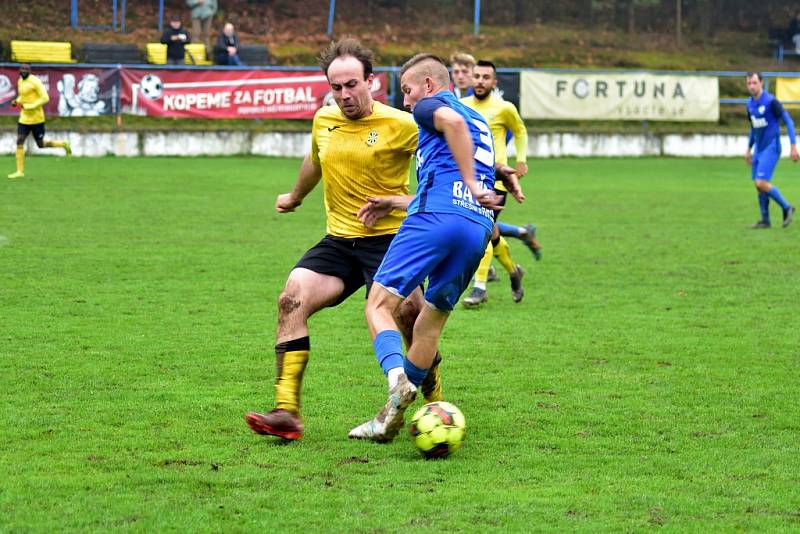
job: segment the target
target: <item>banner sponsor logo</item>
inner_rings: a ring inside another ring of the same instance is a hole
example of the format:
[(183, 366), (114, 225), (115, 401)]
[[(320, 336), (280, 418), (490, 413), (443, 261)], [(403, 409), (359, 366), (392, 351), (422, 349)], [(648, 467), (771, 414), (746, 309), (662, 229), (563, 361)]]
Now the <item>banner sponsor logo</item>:
[(684, 76), (641, 73), (615, 73), (607, 74), (522, 72), (521, 77), (521, 90), (520, 101), (522, 118), (535, 119), (587, 120), (650, 120), (673, 121), (717, 121), (719, 117), (719, 99), (718, 78), (709, 76)]
[[(291, 72), (252, 70), (149, 70), (122, 68), (121, 73), (122, 88), (121, 95), (122, 110), (126, 113), (157, 116), (225, 118), (293, 118), (310, 119), (321, 106), (334, 103), (326, 77), (318, 71), (295, 71)], [(386, 103), (386, 88), (388, 77), (384, 72), (375, 75), (371, 89), (375, 99)]]
[[(40, 79), (47, 90), (50, 100), (44, 107), (45, 114), (51, 116), (67, 116), (72, 117), (117, 114), (118, 69), (68, 67), (55, 67), (39, 68), (34, 65), (32, 73)], [(17, 82), (19, 75), (18, 68), (0, 67), (0, 115), (16, 115), (20, 110), (9, 105), (17, 95)]]

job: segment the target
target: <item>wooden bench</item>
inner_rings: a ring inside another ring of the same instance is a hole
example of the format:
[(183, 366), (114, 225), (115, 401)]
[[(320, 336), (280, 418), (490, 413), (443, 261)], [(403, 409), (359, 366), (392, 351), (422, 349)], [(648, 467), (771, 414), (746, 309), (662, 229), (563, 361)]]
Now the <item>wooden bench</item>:
[[(184, 60), (186, 65), (210, 65), (213, 63), (207, 59), (205, 47), (203, 43), (192, 43), (185, 45), (185, 53)], [(160, 43), (149, 43), (146, 45), (147, 59), (148, 63), (155, 64), (167, 64), (167, 46)]]
[(72, 56), (72, 45), (68, 42), (23, 41), (12, 40), (10, 43), (11, 53), (11, 60), (15, 62), (26, 63), (76, 63)]
[(269, 53), (266, 45), (258, 44), (252, 45), (240, 45), (238, 52), (239, 57), (244, 65), (260, 66), (269, 65)]
[(81, 53), (82, 60), (87, 63), (102, 63), (109, 64), (113, 63), (128, 64), (136, 64), (142, 62), (141, 52), (135, 44), (86, 43), (82, 46)]

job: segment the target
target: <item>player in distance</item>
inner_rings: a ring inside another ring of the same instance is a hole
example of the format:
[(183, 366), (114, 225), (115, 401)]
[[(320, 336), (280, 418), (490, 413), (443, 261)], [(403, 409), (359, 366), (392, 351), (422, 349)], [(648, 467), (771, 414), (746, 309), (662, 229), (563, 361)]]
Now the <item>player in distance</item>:
[(24, 144), (29, 134), (33, 134), (34, 140), (39, 148), (64, 148), (66, 155), (71, 156), (71, 149), (68, 141), (45, 141), (45, 116), (43, 108), (49, 101), (49, 96), (46, 89), (40, 79), (31, 73), (30, 65), (24, 63), (19, 66), (18, 93), (17, 97), (11, 102), (12, 106), (21, 108), (17, 128), (16, 157), (16, 171), (8, 175), (9, 179), (24, 178), (25, 149)]
[(758, 200), (761, 217), (751, 228), (756, 229), (767, 229), (771, 227), (769, 208), (770, 199), (775, 202), (782, 208), (783, 215), (782, 226), (787, 227), (791, 222), (796, 208), (788, 203), (775, 185), (771, 183), (772, 176), (779, 160), (781, 151), (780, 134), (780, 120), (784, 121), (790, 141), (790, 158), (796, 163), (799, 158), (793, 121), (781, 104), (773, 95), (764, 90), (763, 76), (757, 72), (749, 72), (746, 77), (746, 84), (750, 97), (746, 105), (750, 126), (750, 133), (745, 160), (752, 168), (751, 176), (758, 194)]
[[(492, 62), (480, 60), (474, 68), (473, 95), (462, 99), (464, 104), (480, 113), (489, 124), (494, 141), (497, 163), (507, 164), (508, 159), (506, 147), (509, 133), (513, 136), (517, 153), (516, 172), (518, 178), (522, 178), (529, 171), (526, 163), (527, 143), (527, 131), (521, 118), (513, 104), (502, 99), (494, 93), (497, 83), (496, 67)], [(536, 238), (535, 227), (531, 224), (520, 227), (505, 224), (501, 233), (501, 223), (496, 222), (491, 240), (475, 276), (475, 284), (471, 293), (462, 303), (468, 307), (476, 307), (488, 301), (486, 285), (493, 256), (497, 258), (509, 274), (512, 290), (512, 297), (515, 302), (520, 302), (524, 294), (522, 283), (523, 272), (520, 266), (515, 264), (511, 257), (508, 245), (502, 235), (512, 235), (522, 240), (530, 249), (537, 260), (541, 257), (541, 246)], [(495, 192), (501, 197), (501, 205), (505, 202), (506, 191), (502, 184), (497, 184)], [(495, 212), (496, 219), (500, 212)]]

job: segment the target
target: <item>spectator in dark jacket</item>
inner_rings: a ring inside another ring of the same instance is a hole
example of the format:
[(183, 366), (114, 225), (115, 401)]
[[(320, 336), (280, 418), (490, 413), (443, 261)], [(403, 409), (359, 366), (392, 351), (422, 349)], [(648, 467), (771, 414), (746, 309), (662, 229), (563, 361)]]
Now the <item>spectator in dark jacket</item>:
[(161, 38), (161, 43), (167, 45), (167, 64), (172, 65), (184, 65), (185, 45), (191, 42), (189, 34), (182, 26), (179, 15), (173, 15), (170, 20), (169, 26), (164, 32)]
[(239, 51), (240, 43), (238, 35), (235, 33), (233, 24), (227, 23), (223, 27), (223, 32), (219, 34), (215, 48), (215, 60), (218, 65), (229, 65), (242, 66), (243, 64), (239, 57)]

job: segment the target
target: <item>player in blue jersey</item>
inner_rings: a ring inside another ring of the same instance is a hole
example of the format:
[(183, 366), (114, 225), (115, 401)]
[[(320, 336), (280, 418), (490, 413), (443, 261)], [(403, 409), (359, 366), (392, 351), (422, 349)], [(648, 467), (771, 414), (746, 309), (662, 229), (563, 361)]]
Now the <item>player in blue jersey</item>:
[(782, 227), (787, 227), (791, 222), (796, 208), (787, 202), (776, 187), (770, 182), (781, 153), (780, 132), (780, 121), (783, 120), (791, 143), (790, 156), (793, 161), (797, 162), (799, 158), (793, 121), (781, 104), (773, 95), (764, 90), (763, 76), (755, 71), (746, 75), (747, 89), (751, 96), (747, 103), (747, 112), (751, 127), (748, 148), (745, 155), (745, 160), (752, 168), (752, 179), (757, 190), (761, 219), (750, 228), (757, 229), (767, 229), (771, 227), (769, 211), (769, 201), (772, 200), (781, 206), (783, 213)]
[[(353, 429), (350, 438), (388, 441), (394, 438), (402, 426), (404, 412), (416, 396), (416, 390), (426, 376), (435, 356), (439, 337), (451, 311), (468, 285), (482, 257), (493, 227), (493, 209), (499, 209), (499, 200), (492, 190), (495, 179), (494, 148), (490, 129), (482, 115), (463, 105), (449, 90), (449, 77), (446, 65), (439, 57), (429, 54), (419, 54), (409, 60), (400, 71), (405, 106), (411, 110), (419, 127), (417, 155), (417, 195), (406, 204), (408, 213), (376, 273), (368, 301), (366, 313), (377, 357), (383, 366), (403, 370), (385, 405), (375, 418)], [(407, 357), (403, 357), (401, 337), (392, 314), (402, 300), (427, 279), (425, 305), (414, 323), (413, 338)]]

